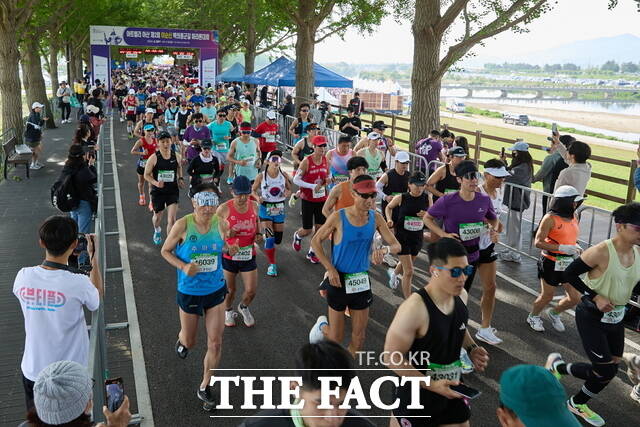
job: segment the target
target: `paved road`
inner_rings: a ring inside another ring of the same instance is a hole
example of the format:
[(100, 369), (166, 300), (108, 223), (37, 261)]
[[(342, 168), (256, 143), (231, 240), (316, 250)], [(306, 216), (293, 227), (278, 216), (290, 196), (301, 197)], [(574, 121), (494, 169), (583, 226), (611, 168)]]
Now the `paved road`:
[[(175, 270), (161, 258), (158, 247), (152, 244), (151, 216), (147, 209), (137, 205), (135, 157), (128, 153), (133, 142), (127, 139), (125, 125), (116, 121), (114, 125), (114, 136), (129, 254), (155, 423), (161, 426), (211, 425), (211, 421), (196, 398), (196, 389), (200, 381), (205, 340), (204, 333), (199, 335), (199, 348), (192, 350), (186, 360), (177, 359), (173, 348), (179, 328), (178, 314), (175, 302)], [(279, 278), (266, 277), (265, 256), (258, 254), (259, 278), (258, 294), (251, 308), (257, 322), (254, 328), (238, 327), (225, 329), (221, 369), (292, 368), (294, 351), (308, 339), (308, 331), (318, 315), (326, 313), (326, 303), (315, 290), (324, 272), (321, 266), (308, 264), (302, 253), (295, 253), (290, 246), (292, 231), (301, 224), (297, 208), (289, 210), (284, 242), (278, 250)], [(524, 321), (533, 298), (526, 289), (536, 286), (535, 272), (530, 261), (518, 267), (500, 265), (499, 270), (522, 283), (522, 289), (500, 278), (494, 326), (505, 341), (500, 347), (490, 347), (491, 364), (484, 374), (469, 375), (466, 381), (484, 392), (472, 405), (472, 425), (496, 426), (495, 409), (498, 404), (497, 384), (500, 375), (506, 368), (519, 363), (543, 364), (549, 352), (560, 351), (568, 361), (581, 361), (584, 357), (572, 316), (567, 316), (568, 331), (562, 334), (551, 330), (543, 334), (532, 332)], [(382, 350), (386, 329), (402, 299), (399, 293), (385, 286), (387, 276), (383, 268), (374, 267), (371, 272), (375, 297), (364, 349), (378, 352)], [(628, 397), (630, 386), (622, 372), (592, 405), (612, 426), (640, 425), (640, 412), (637, 404)], [(479, 286), (477, 282), (470, 296), (470, 319), (479, 320)], [(426, 262), (423, 254), (417, 264), (416, 285), (423, 286), (426, 282)], [(179, 218), (192, 210), (184, 190), (180, 202)], [(220, 418), (213, 421), (216, 426), (237, 425), (240, 418)], [(219, 411), (215, 415), (249, 415), (255, 411), (237, 409), (233, 411)], [(363, 385), (370, 383), (378, 372), (368, 371), (360, 374)], [(572, 379), (563, 380), (568, 391), (576, 391), (581, 383)], [(230, 401), (239, 406), (243, 399), (237, 390), (232, 390)], [(387, 419), (375, 418), (378, 425), (387, 425)], [(385, 412), (371, 411), (367, 415), (384, 416)], [(472, 332), (479, 324), (471, 320)], [(223, 190), (228, 197), (228, 187), (223, 184)], [(232, 370), (229, 375), (240, 375)], [(365, 369), (376, 366), (361, 366)]]

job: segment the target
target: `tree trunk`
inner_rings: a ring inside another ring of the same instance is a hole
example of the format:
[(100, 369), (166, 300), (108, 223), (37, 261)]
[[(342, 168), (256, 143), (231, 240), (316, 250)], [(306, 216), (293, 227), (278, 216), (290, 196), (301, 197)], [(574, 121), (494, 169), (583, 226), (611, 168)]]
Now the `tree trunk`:
[(64, 49), (65, 53), (64, 55), (66, 60), (67, 78), (67, 80), (72, 81), (76, 81), (79, 77), (74, 75), (72, 71), (72, 64), (71, 66), (72, 57), (71, 53), (70, 42), (66, 41), (64, 45)]
[(315, 44), (315, 29), (306, 21), (301, 22), (297, 27), (296, 54), (296, 108), (303, 103), (309, 103), (313, 96), (315, 78), (313, 68), (313, 64)]
[(2, 130), (5, 131), (11, 128), (15, 129), (18, 142), (21, 143), (23, 130), (23, 118), (21, 90), (21, 86), (18, 63), (20, 58), (19, 54), (16, 29), (14, 28), (4, 28), (0, 27), (0, 93), (2, 93)]
[[(43, 117), (48, 117), (47, 124), (47, 128), (55, 128), (54, 116), (47, 96), (45, 83), (42, 71), (42, 66), (40, 54), (38, 47), (38, 40), (34, 37), (30, 37), (25, 39), (23, 47), (24, 49), (23, 74), (28, 76), (27, 105), (29, 106), (34, 102), (39, 102), (45, 105)], [(53, 95), (55, 99), (55, 91)]]
[(439, 9), (427, 0), (417, 0), (414, 22), (412, 28), (414, 39), (414, 52), (411, 82), (412, 86), (412, 101), (410, 131), (410, 150), (413, 151), (415, 142), (427, 136), (432, 129), (439, 129), (440, 121), (439, 105), (440, 99), (440, 89), (441, 79), (438, 75), (440, 49), (442, 41), (442, 34), (437, 34), (433, 29), (439, 15)]
[[(58, 63), (58, 54), (60, 50), (60, 47), (57, 41), (55, 43), (52, 39), (49, 51), (49, 71), (51, 83), (52, 93), (54, 97), (59, 86)], [(73, 87), (72, 83), (70, 87)]]
[(256, 53), (257, 48), (256, 31), (255, 20), (256, 22), (256, 7), (255, 0), (247, 0), (247, 21), (246, 38), (244, 58), (245, 66), (245, 74), (250, 74), (254, 72)]

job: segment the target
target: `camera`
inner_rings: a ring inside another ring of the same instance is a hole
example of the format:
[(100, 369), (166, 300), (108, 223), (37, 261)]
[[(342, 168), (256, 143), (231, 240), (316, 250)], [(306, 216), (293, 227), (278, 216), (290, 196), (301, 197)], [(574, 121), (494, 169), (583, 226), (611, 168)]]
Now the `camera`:
[(90, 257), (88, 251), (88, 243), (86, 235), (83, 233), (79, 233), (77, 239), (78, 243), (72, 254), (72, 257), (75, 257), (77, 261), (77, 268), (82, 271), (87, 273), (91, 271), (92, 269)]
[(369, 127), (366, 127), (362, 128), (362, 131), (366, 133), (370, 133), (373, 132), (373, 128)]

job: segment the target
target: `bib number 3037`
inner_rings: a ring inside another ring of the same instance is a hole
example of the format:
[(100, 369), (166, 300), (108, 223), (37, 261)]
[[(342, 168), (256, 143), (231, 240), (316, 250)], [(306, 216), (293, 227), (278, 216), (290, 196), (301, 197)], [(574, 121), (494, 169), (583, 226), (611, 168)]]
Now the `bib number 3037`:
[(370, 290), (370, 284), (369, 277), (367, 272), (361, 272), (359, 273), (345, 274), (345, 290), (347, 294), (351, 294)]

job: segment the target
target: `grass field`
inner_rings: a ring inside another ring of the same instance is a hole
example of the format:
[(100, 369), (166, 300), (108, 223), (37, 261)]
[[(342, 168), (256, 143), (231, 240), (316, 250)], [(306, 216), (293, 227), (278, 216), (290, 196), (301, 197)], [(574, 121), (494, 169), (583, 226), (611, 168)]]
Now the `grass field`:
[[(468, 130), (469, 133), (454, 132), (458, 135), (466, 136), (470, 145), (475, 145), (475, 131), (479, 130), (485, 135), (495, 136), (514, 140), (520, 138), (530, 143), (545, 146), (549, 144), (545, 136), (527, 132), (525, 127), (516, 130), (499, 126), (494, 126), (476, 122), (473, 118), (465, 119), (445, 117), (441, 117), (441, 124), (446, 124), (451, 127)], [(589, 181), (588, 189), (594, 191), (625, 199), (627, 194), (627, 186), (601, 179), (593, 178)], [(630, 167), (614, 165), (598, 161), (590, 161), (592, 168), (592, 172), (626, 180), (629, 180)], [(635, 158), (633, 152), (610, 147), (591, 144), (592, 155), (629, 162)], [(619, 204), (615, 202), (594, 196), (589, 196), (584, 203), (610, 210), (615, 209)], [(499, 151), (503, 147), (507, 148), (510, 144), (492, 140), (483, 136), (481, 143), (482, 147)], [(531, 149), (531, 154), (534, 160), (542, 161), (547, 153), (538, 149)], [(408, 131), (396, 130), (395, 134), (396, 138), (407, 141), (409, 137)], [(480, 160), (485, 161), (496, 156), (490, 153), (480, 151)], [(396, 120), (396, 127), (408, 129), (410, 124), (403, 120)], [(375, 120), (382, 120), (390, 126), (392, 122), (392, 118), (377, 116)], [(371, 115), (362, 115), (363, 121), (370, 122)], [(537, 183), (532, 186), (537, 189), (542, 190), (542, 183)], [(406, 148), (408, 144), (398, 141), (399, 146)], [(386, 135), (392, 134), (390, 128)], [(539, 170), (539, 166), (534, 167), (535, 171)], [(475, 149), (471, 148), (472, 157)]]

